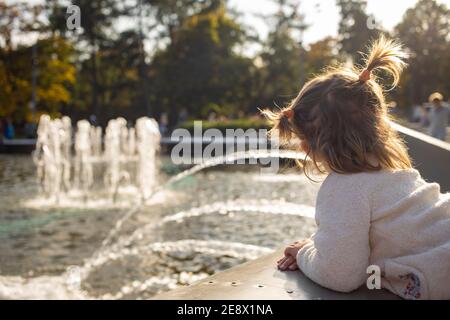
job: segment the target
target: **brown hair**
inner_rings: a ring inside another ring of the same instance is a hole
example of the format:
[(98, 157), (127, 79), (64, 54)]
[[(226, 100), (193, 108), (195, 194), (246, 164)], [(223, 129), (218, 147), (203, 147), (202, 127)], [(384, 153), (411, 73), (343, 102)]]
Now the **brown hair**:
[[(402, 71), (405, 66), (403, 59), (407, 57), (399, 44), (382, 36), (377, 41), (373, 42), (363, 68), (348, 68), (340, 67), (329, 70), (306, 83), (296, 98), (285, 108), (277, 112), (267, 110), (261, 111), (273, 124), (272, 133), (276, 131), (279, 136), (281, 143), (292, 142), (292, 138), (298, 138), (307, 142), (309, 146), (308, 156), (312, 161), (313, 167), (323, 173), (323, 165), (327, 166), (330, 170), (339, 173), (352, 173), (370, 171), (377, 171), (383, 168), (396, 169), (404, 169), (411, 168), (411, 162), (404, 143), (389, 123), (388, 109), (385, 100), (382, 87), (377, 81), (377, 76), (372, 72), (382, 70), (392, 76), (392, 89), (397, 85)], [(305, 175), (309, 166), (303, 165)]]

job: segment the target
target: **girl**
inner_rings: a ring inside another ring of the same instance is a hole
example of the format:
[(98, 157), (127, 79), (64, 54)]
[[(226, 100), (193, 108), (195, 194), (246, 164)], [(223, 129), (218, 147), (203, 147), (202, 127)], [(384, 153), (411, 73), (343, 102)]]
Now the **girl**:
[[(316, 219), (318, 230), (311, 238), (293, 244), (285, 249), (285, 256), (278, 261), (278, 267), (282, 270), (300, 270), (318, 284), (337, 291), (350, 292), (365, 284), (368, 276), (366, 272), (369, 265), (379, 266), (382, 275), (381, 286), (400, 296), (409, 299), (450, 299), (450, 194), (441, 194), (439, 184), (425, 182), (417, 171), (413, 169), (405, 145), (389, 124), (387, 108), (381, 86), (377, 83), (374, 71), (382, 70), (393, 77), (393, 88), (397, 85), (403, 68), (405, 55), (400, 45), (381, 36), (372, 46), (363, 70), (341, 68), (332, 70), (309, 81), (287, 108), (278, 113), (265, 110), (265, 115), (275, 124), (273, 129), (285, 143), (292, 143), (298, 137), (300, 147), (312, 161), (312, 168), (328, 174), (318, 193), (316, 207)], [(306, 174), (311, 165), (303, 167)]]

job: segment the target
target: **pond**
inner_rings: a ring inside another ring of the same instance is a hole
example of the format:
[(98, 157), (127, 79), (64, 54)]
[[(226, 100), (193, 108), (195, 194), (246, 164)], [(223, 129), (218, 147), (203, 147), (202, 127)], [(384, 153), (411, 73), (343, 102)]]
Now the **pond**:
[[(143, 204), (139, 204), (137, 193), (124, 187), (117, 202), (113, 202), (94, 187), (87, 199), (75, 194), (69, 194), (57, 204), (41, 194), (36, 178), (35, 167), (29, 155), (0, 155), (0, 286), (0, 298), (44, 299), (48, 298), (65, 299), (69, 298), (96, 299), (147, 299), (161, 292), (182, 286), (268, 253), (285, 244), (311, 235), (315, 229), (313, 216), (316, 193), (321, 184), (311, 182), (303, 175), (291, 169), (277, 174), (262, 173), (257, 166), (233, 165), (206, 169), (161, 189)], [(158, 157), (159, 186), (183, 169), (172, 164), (169, 157)], [(108, 243), (102, 243), (108, 236)]]

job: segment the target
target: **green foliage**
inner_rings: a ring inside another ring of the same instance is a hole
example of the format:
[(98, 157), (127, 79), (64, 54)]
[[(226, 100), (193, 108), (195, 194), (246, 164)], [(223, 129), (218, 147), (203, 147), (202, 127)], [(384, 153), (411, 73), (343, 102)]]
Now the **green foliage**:
[[(272, 15), (263, 17), (270, 29), (268, 39), (258, 40), (262, 50), (253, 57), (247, 57), (242, 54), (244, 46), (255, 41), (251, 27), (239, 24), (235, 13), (228, 10), (226, 0), (133, 0), (124, 2), (117, 0), (77, 0), (70, 2), (81, 7), (81, 29), (75, 32), (68, 31), (66, 25), (66, 0), (47, 0), (44, 5), (32, 5), (26, 2), (0, 3), (0, 116), (13, 116), (17, 121), (28, 117), (31, 98), (31, 49), (30, 44), (19, 46), (14, 35), (35, 31), (39, 36), (38, 50), (37, 107), (40, 112), (69, 114), (76, 119), (96, 114), (99, 123), (103, 125), (112, 117), (123, 116), (131, 120), (146, 114), (158, 118), (163, 112), (169, 115), (171, 124), (178, 124), (180, 115), (186, 111), (190, 119), (209, 119), (213, 114), (225, 124), (213, 123), (214, 127), (261, 127), (261, 123), (244, 120), (222, 120), (246, 117), (259, 112), (256, 108), (283, 105), (296, 96), (304, 82), (322, 71), (324, 67), (350, 58), (357, 63), (362, 62), (359, 54), (379, 32), (379, 27), (366, 12), (366, 0), (336, 0), (341, 14), (338, 39), (326, 38), (306, 46), (302, 42), (302, 34), (308, 28), (301, 13), (301, 0), (273, 0), (279, 9)], [(449, 9), (443, 4), (439, 4), (434, 0), (419, 0), (414, 7), (407, 11), (394, 33), (411, 52), (409, 67), (402, 77), (399, 89), (390, 94), (400, 107), (424, 101), (431, 92), (440, 91), (447, 97), (450, 91)], [(129, 30), (118, 33), (114, 26), (123, 16), (134, 21)]]
[(406, 12), (401, 23), (396, 28), (396, 34), (411, 52), (408, 70), (407, 68), (406, 73), (402, 78), (401, 89), (397, 98), (416, 103), (426, 101), (429, 95), (433, 92), (438, 91), (448, 94), (450, 91), (450, 40), (449, 36), (450, 24), (450, 11), (445, 4), (440, 4), (433, 0), (419, 0), (415, 6)]
[[(219, 130), (225, 133), (225, 129), (241, 129), (245, 130), (250, 129), (270, 129), (270, 124), (265, 119), (255, 118), (240, 118), (242, 119), (237, 119), (221, 121), (202, 121), (202, 127), (203, 131), (214, 128)], [(182, 124), (181, 123), (181, 128), (187, 129), (191, 132), (193, 132), (194, 125), (194, 121), (188, 121)]]
[(366, 14), (366, 8), (367, 0), (337, 0), (337, 4), (340, 9), (341, 14), (341, 18), (338, 31), (340, 36), (341, 53), (352, 58), (355, 63), (360, 64), (362, 63), (360, 52), (364, 52), (368, 44), (372, 40), (376, 38), (379, 32), (378, 28), (374, 20), (370, 22), (374, 25), (369, 28), (368, 23), (369, 19), (374, 19)]
[(244, 40), (244, 34), (238, 25), (227, 16), (225, 8), (221, 6), (213, 10), (209, 10), (188, 18), (173, 36), (173, 40), (166, 49), (157, 53), (150, 66), (150, 84), (153, 105), (157, 106), (159, 112), (170, 110), (172, 115), (184, 108), (191, 114), (200, 114), (212, 104), (232, 108), (239, 105), (245, 109), (246, 88), (251, 89), (251, 72), (253, 65), (252, 61), (237, 55), (233, 49)]
[(207, 10), (213, 10), (223, 5), (227, 1), (221, 0), (204, 0), (200, 1), (196, 0), (141, 0), (142, 4), (140, 10), (144, 10), (145, 16), (152, 16), (164, 29), (161, 36), (165, 37), (167, 36), (172, 38), (174, 32), (179, 28), (191, 17)]
[(301, 87), (300, 78), (301, 69), (300, 68), (301, 50), (286, 27), (281, 30), (277, 30), (269, 35), (267, 48), (261, 56), (264, 67), (261, 71), (262, 72), (263, 82), (260, 92), (265, 96), (263, 102), (267, 107), (276, 103), (283, 103), (292, 98), (296, 95)]
[(269, 21), (273, 20), (273, 26), (260, 56), (262, 67), (260, 70), (260, 85), (257, 90), (260, 95), (259, 104), (265, 107), (270, 107), (276, 105), (283, 105), (296, 96), (301, 87), (307, 79), (306, 70), (307, 58), (305, 54), (306, 50), (302, 45), (302, 34), (307, 27), (304, 21), (304, 16), (299, 13), (299, 9), (300, 1), (290, 0), (276, 0), (274, 1), (278, 6), (278, 12), (272, 17), (266, 17)]
[[(39, 112), (57, 113), (63, 105), (68, 103), (71, 99), (70, 88), (75, 81), (75, 68), (72, 62), (73, 48), (68, 42), (59, 37), (51, 37), (37, 42), (37, 93), (37, 108)], [(32, 91), (31, 79), (32, 67), (32, 48), (28, 46), (9, 50), (0, 48), (0, 88), (0, 116), (12, 116), (17, 119), (24, 119), (29, 113), (29, 105), (31, 101)]]
[(324, 68), (337, 65), (339, 61), (338, 57), (338, 53), (336, 51), (337, 43), (336, 39), (331, 37), (327, 37), (322, 40), (320, 40), (310, 45), (309, 50), (305, 54), (305, 65), (307, 75), (312, 76), (320, 73), (324, 71)]

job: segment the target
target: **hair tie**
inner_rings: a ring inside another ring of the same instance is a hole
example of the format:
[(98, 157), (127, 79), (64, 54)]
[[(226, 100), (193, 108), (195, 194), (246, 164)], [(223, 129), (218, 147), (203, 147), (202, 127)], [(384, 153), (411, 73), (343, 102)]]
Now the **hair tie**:
[(366, 69), (364, 70), (363, 70), (359, 76), (359, 80), (363, 82), (365, 82), (369, 80), (370, 80), (371, 76), (371, 71), (367, 69)]
[(287, 109), (283, 111), (283, 116), (284, 116), (288, 119), (289, 119), (293, 118), (294, 114), (294, 110), (292, 109)]

